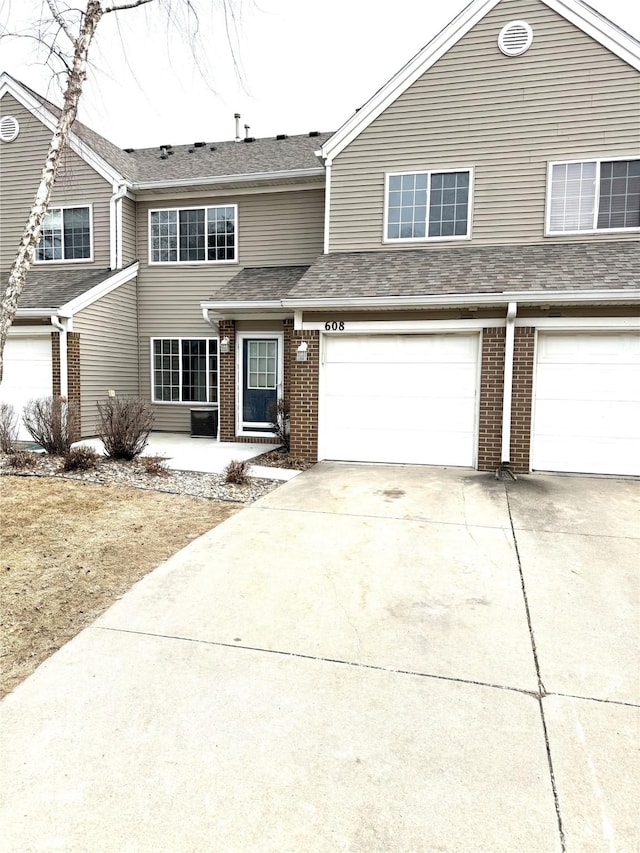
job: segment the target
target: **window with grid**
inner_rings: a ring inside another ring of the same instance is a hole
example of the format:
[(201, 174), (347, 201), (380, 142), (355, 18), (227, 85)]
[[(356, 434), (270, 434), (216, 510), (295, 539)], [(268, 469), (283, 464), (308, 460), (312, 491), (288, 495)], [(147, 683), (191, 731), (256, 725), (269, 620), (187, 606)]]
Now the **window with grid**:
[(277, 385), (277, 341), (267, 340), (254, 340), (247, 343), (247, 355), (248, 359), (247, 374), (247, 386), (248, 390), (269, 389), (275, 389)]
[(469, 236), (469, 210), (470, 172), (466, 170), (453, 172), (425, 172), (389, 175), (387, 187), (387, 215), (386, 240), (421, 240), (431, 238), (463, 238)]
[(179, 263), (236, 261), (236, 229), (237, 209), (235, 205), (211, 207), (161, 210), (150, 210), (150, 259), (152, 263)]
[(548, 230), (550, 234), (570, 232), (640, 228), (640, 159), (630, 160), (567, 162), (551, 164), (551, 171)]
[(153, 400), (159, 402), (188, 402), (215, 403), (218, 399), (218, 352), (216, 339), (153, 339)]
[(91, 258), (91, 240), (90, 207), (85, 207), (49, 208), (43, 220), (40, 240), (36, 249), (36, 257), (37, 261), (70, 260), (87, 260)]

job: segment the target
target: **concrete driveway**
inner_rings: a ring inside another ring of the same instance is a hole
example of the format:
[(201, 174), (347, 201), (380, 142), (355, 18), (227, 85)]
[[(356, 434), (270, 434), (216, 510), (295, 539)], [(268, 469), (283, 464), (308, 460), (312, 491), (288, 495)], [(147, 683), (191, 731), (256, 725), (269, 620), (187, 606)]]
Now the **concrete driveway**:
[(640, 482), (537, 475), (506, 484), (486, 475), (460, 470), (322, 463), (241, 512), (161, 565), (0, 704), (0, 850), (131, 851), (404, 851), (580, 851), (635, 851), (640, 849), (638, 735), (638, 591)]

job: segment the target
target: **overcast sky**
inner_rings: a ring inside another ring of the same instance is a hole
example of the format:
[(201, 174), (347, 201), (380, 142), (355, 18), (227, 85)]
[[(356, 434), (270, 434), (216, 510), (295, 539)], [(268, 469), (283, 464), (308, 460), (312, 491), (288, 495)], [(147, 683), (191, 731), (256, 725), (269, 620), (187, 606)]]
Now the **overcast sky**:
[[(241, 68), (241, 81), (234, 67), (219, 0), (196, 0), (201, 10), (200, 59), (196, 65), (190, 45), (154, 9), (155, 4), (107, 16), (101, 21), (92, 53), (92, 67), (82, 103), (80, 119), (122, 147), (142, 147), (234, 138), (234, 113), (240, 111), (253, 136), (335, 130), (466, 5), (468, 0), (395, 0), (394, 4), (357, 0), (323, 0), (322, 4), (301, 0), (238, 0), (237, 39), (232, 39)], [(0, 41), (0, 67), (54, 100), (60, 100), (29, 39)], [(640, 0), (590, 0), (593, 7), (640, 40)], [(37, 18), (44, 3), (39, 0), (0, 0), (0, 24), (26, 33), (29, 16)]]

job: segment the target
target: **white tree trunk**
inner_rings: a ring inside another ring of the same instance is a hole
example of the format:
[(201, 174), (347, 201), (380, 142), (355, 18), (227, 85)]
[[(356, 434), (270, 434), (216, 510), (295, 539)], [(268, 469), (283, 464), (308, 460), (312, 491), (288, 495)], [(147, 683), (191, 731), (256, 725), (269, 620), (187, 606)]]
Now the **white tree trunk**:
[(86, 75), (88, 51), (97, 26), (104, 12), (100, 0), (88, 0), (78, 35), (74, 42), (74, 52), (72, 65), (68, 75), (63, 106), (50, 145), (33, 205), (27, 221), (0, 305), (0, 383), (2, 379), (4, 348), (9, 330), (16, 313), (20, 296), (24, 287), (27, 274), (33, 262), (36, 246), (40, 237), (43, 220), (46, 213), (62, 154), (67, 143), (71, 127), (76, 118), (80, 96)]

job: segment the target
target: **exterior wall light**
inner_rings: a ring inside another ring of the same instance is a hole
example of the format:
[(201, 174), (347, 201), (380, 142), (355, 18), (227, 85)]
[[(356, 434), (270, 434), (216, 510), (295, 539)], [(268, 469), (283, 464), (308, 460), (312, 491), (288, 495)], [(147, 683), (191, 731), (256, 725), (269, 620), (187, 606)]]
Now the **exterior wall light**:
[(224, 354), (228, 354), (230, 351), (230, 341), (229, 337), (225, 336), (220, 341), (220, 353)]
[(307, 356), (308, 344), (306, 341), (302, 341), (297, 348), (296, 353), (296, 362), (307, 362)]

